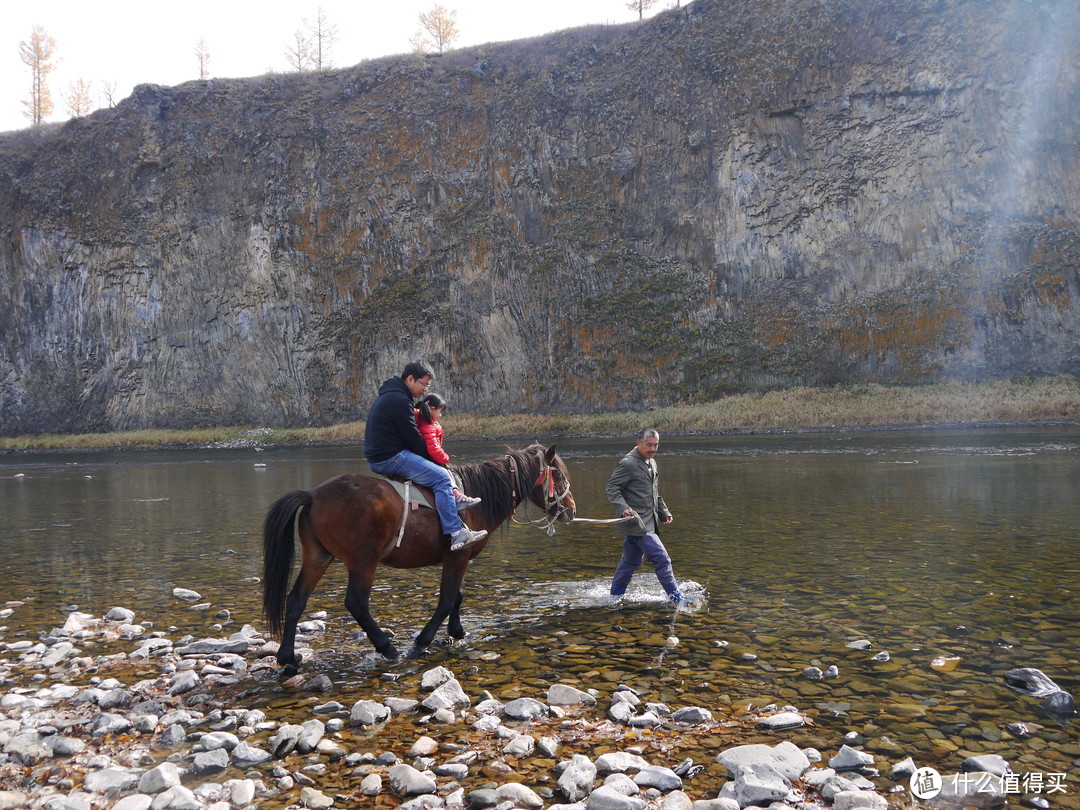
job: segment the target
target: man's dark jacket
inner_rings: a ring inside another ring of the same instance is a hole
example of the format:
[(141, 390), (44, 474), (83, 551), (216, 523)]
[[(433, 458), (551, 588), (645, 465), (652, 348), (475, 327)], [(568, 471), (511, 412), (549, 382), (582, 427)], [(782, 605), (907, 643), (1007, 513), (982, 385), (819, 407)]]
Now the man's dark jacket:
[(417, 427), (415, 419), (414, 401), (408, 388), (400, 377), (392, 377), (383, 383), (367, 417), (365, 436), (365, 455), (369, 464), (388, 460), (403, 450), (407, 449), (426, 459), (430, 459), (425, 442)]

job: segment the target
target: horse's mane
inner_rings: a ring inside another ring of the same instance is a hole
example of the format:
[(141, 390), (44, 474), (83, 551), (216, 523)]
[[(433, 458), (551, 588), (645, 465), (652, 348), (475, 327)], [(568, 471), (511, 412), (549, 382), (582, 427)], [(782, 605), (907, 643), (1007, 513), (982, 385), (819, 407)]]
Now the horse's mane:
[[(517, 486), (520, 502), (526, 501), (540, 476), (544, 462), (545, 446), (535, 443), (519, 451), (508, 448), (504, 456), (478, 463), (467, 464), (453, 467), (462, 478), (464, 491), (470, 496), (482, 498), (481, 503), (472, 508), (489, 525), (497, 525), (508, 519), (514, 512), (515, 498), (508, 469), (508, 457), (513, 458), (517, 466)], [(557, 455), (555, 465), (564, 478), (567, 474), (564, 463)]]

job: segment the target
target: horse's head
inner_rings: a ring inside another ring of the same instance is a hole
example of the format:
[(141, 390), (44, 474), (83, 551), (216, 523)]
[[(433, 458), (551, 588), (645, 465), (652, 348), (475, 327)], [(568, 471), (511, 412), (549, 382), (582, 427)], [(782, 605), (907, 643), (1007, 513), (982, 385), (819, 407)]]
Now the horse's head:
[(547, 449), (538, 444), (531, 447), (526, 451), (537, 465), (538, 472), (528, 495), (529, 500), (542, 509), (551, 521), (572, 522), (576, 513), (576, 505), (570, 487), (569, 477), (565, 464), (556, 452), (555, 445)]

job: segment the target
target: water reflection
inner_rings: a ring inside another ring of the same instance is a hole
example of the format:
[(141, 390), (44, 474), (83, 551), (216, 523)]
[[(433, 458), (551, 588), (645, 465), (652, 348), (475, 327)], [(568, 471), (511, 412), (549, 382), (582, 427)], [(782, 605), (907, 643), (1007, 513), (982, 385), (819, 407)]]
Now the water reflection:
[[(464, 618), (471, 635), (465, 645), (441, 646), (425, 661), (388, 664), (376, 658), (343, 607), (345, 575), (333, 566), (309, 606), (329, 613), (327, 633), (312, 640), (318, 668), (344, 688), (378, 692), (394, 688), (377, 679), (384, 670), (417, 671), (444, 659), (457, 670), (467, 661), (473, 686), (513, 696), (557, 679), (599, 687), (626, 681), (673, 703), (736, 707), (767, 702), (792, 703), (815, 718), (818, 733), (856, 730), (948, 764), (958, 751), (999, 752), (1044, 770), (1075, 770), (1067, 749), (1057, 749), (1054, 735), (1075, 735), (1075, 728), (1039, 714), (1032, 701), (1003, 688), (1000, 673), (1015, 666), (1038, 666), (1069, 691), (1080, 693), (1079, 539), (1080, 430), (1055, 428), (826, 435), (662, 438), (660, 462), (663, 492), (677, 519), (664, 533), (680, 582), (701, 598), (691, 611), (671, 612), (646, 564), (622, 605), (612, 607), (605, 598), (621, 541), (605, 528), (574, 526), (551, 538), (536, 529), (512, 525), (500, 533), (467, 574)], [(6, 520), (5, 554), (0, 561), (4, 598), (27, 601), (7, 622), (6, 639), (56, 626), (72, 603), (99, 615), (115, 604), (131, 607), (142, 620), (198, 635), (215, 634), (213, 613), (228, 607), (236, 621), (261, 625), (258, 587), (247, 580), (261, 573), (261, 521), (270, 502), (285, 490), (310, 487), (338, 472), (365, 471), (360, 447), (21, 456), (0, 458), (0, 499)], [(381, 570), (373, 597), (374, 615), (401, 640), (419, 631), (435, 605), (438, 573)], [(610, 517), (602, 486), (631, 440), (560, 441), (583, 517)], [(1001, 729), (1014, 720), (1041, 724), (1042, 746), (1019, 748)], [(501, 443), (450, 443), (454, 458), (473, 462), (499, 454)], [(194, 588), (212, 608), (199, 611), (171, 597), (173, 587)], [(805, 667), (831, 665), (842, 672), (836, 681), (813, 682), (802, 675)], [(938, 655), (961, 659), (954, 672), (939, 672), (930, 665)], [(861, 639), (872, 643), (869, 652), (847, 646)]]

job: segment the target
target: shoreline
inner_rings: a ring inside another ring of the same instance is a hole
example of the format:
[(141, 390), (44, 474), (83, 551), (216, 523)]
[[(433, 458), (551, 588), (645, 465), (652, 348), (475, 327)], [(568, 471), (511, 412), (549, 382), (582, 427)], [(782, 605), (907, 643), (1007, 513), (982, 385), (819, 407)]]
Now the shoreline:
[[(512, 413), (491, 415), (449, 412), (444, 422), (453, 441), (518, 441), (620, 437), (635, 434), (642, 426), (651, 426), (668, 436), (716, 436), (810, 434), (918, 430), (1003, 429), (1027, 427), (1074, 427), (1080, 425), (1080, 378), (1065, 376), (1017, 381), (998, 381), (973, 385), (946, 383), (923, 386), (858, 385), (829, 388), (797, 388), (750, 394), (739, 394), (712, 401), (608, 413), (578, 414), (544, 414)], [(321, 427), (282, 427), (224, 426), (184, 429), (148, 429), (87, 434), (42, 434), (0, 437), (0, 456), (47, 452), (201, 449), (253, 446), (329, 446), (362, 444), (365, 424), (363, 420)]]

